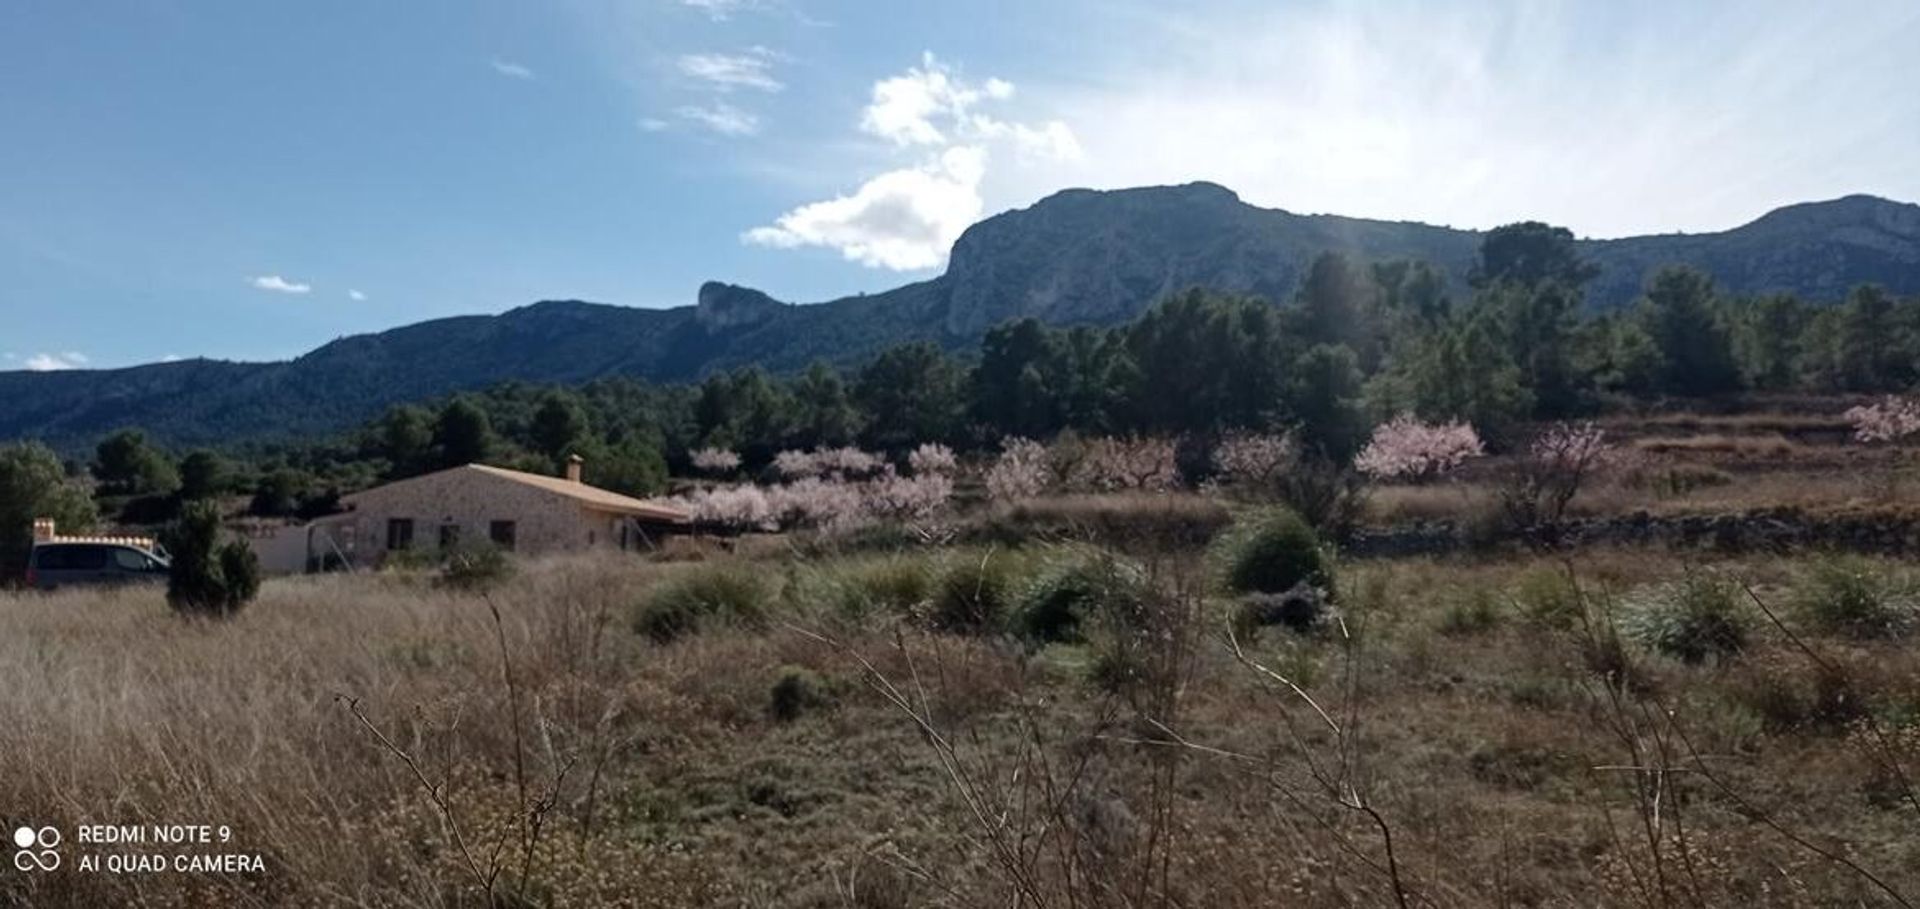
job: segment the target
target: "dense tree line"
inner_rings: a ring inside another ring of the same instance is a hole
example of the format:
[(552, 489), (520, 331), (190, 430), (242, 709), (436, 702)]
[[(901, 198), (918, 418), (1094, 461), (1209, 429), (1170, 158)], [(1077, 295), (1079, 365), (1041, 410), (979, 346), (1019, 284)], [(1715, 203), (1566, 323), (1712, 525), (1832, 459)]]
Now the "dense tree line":
[[(90, 472), (109, 513), (140, 522), (163, 520), (194, 499), (244, 495), (261, 515), (308, 515), (325, 511), (345, 491), (474, 461), (554, 474), (575, 454), (585, 459), (587, 482), (636, 495), (651, 494), (700, 447), (736, 450), (752, 469), (782, 450), (857, 445), (897, 455), (924, 441), (980, 450), (1011, 436), (1137, 434), (1206, 439), (1235, 431), (1288, 427), (1327, 463), (1341, 464), (1355, 453), (1371, 426), (1396, 414), (1472, 423), (1497, 445), (1516, 423), (1582, 415), (1632, 400), (1723, 395), (1743, 391), (1883, 392), (1909, 389), (1920, 380), (1920, 299), (1898, 300), (1874, 286), (1857, 287), (1842, 301), (1819, 305), (1784, 295), (1741, 296), (1724, 293), (1704, 272), (1677, 266), (1654, 271), (1633, 306), (1597, 315), (1587, 311), (1584, 293), (1597, 271), (1577, 255), (1570, 231), (1530, 221), (1489, 232), (1463, 289), (1428, 264), (1408, 261), (1362, 262), (1335, 252), (1314, 259), (1292, 298), (1278, 302), (1199, 289), (1175, 293), (1130, 323), (1109, 327), (1050, 327), (1028, 318), (991, 328), (976, 351), (957, 354), (926, 341), (896, 346), (851, 372), (820, 363), (787, 378), (751, 366), (713, 375), (695, 385), (661, 385), (618, 377), (566, 388), (510, 383), (428, 404), (397, 406), (354, 432), (316, 443), (168, 454), (131, 429), (102, 440), (90, 465), (67, 464), (68, 476)], [(48, 453), (22, 453), (44, 474)]]

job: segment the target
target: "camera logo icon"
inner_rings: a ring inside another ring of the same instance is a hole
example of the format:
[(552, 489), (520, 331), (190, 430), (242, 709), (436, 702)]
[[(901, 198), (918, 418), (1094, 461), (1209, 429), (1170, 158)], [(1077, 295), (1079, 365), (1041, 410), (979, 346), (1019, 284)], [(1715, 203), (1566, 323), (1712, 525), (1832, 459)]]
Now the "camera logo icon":
[(60, 830), (51, 826), (36, 828), (23, 826), (14, 831), (13, 839), (17, 849), (14, 859), (16, 869), (22, 871), (54, 871), (60, 866), (60, 856), (56, 849), (61, 840)]

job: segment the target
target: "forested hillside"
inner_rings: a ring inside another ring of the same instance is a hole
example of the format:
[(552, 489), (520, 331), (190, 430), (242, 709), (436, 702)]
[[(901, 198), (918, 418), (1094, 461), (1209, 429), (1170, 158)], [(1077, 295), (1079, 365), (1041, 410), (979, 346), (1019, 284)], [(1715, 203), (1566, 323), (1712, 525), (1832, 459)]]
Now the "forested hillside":
[[(1197, 287), (1284, 303), (1298, 294), (1309, 266), (1322, 252), (1340, 252), (1354, 262), (1418, 261), (1436, 268), (1446, 294), (1460, 298), (1470, 291), (1474, 258), (1485, 234), (1427, 225), (1291, 213), (1249, 206), (1219, 185), (1193, 184), (1106, 192), (1071, 190), (976, 224), (956, 244), (945, 275), (885, 292), (794, 306), (750, 289), (709, 282), (693, 306), (656, 311), (570, 301), (543, 302), (498, 315), (444, 319), (335, 341), (288, 363), (243, 364), (194, 361), (106, 371), (0, 374), (0, 438), (38, 438), (68, 449), (118, 427), (137, 424), (168, 443), (187, 445), (307, 436), (351, 426), (389, 405), (512, 380), (564, 384), (615, 376), (679, 383), (750, 364), (789, 374), (817, 360), (840, 366), (856, 365), (891, 345), (924, 339), (949, 352), (971, 349), (997, 324), (1025, 317), (1056, 327), (1121, 325), (1177, 291)], [(1634, 303), (1654, 268), (1686, 264), (1711, 275), (1720, 293), (1737, 298), (1785, 292), (1807, 302), (1837, 302), (1857, 284), (1877, 283), (1896, 296), (1920, 292), (1920, 207), (1855, 195), (1830, 202), (1788, 206), (1726, 233), (1573, 241), (1573, 250), (1592, 267), (1577, 304), (1583, 312), (1609, 312)]]

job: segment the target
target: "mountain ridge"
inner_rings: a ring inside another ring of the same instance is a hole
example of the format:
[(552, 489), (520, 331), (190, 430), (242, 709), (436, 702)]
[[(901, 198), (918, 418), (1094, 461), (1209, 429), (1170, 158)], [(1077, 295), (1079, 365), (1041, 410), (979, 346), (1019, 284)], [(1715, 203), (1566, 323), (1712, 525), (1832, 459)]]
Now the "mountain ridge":
[[(1128, 320), (1169, 292), (1197, 285), (1285, 300), (1314, 255), (1338, 249), (1366, 259), (1420, 258), (1445, 270), (1460, 288), (1484, 232), (1423, 224), (1259, 208), (1218, 183), (1111, 190), (1068, 189), (973, 224), (957, 239), (942, 275), (879, 292), (802, 305), (780, 300), (757, 289), (716, 281), (704, 282), (691, 305), (653, 310), (575, 300), (542, 300), (495, 315), (452, 316), (333, 340), (289, 361), (245, 362), (199, 359), (104, 370), (0, 373), (0, 438), (33, 437), (69, 448), (122, 425), (141, 425), (171, 444), (201, 444), (312, 434), (352, 425), (390, 404), (511, 380), (569, 383), (616, 375), (678, 382), (751, 362), (782, 372), (818, 359), (849, 363), (892, 343), (927, 339), (951, 348), (964, 347), (1006, 318), (1033, 317), (1054, 324), (1110, 325)], [(1728, 231), (1577, 240), (1577, 247), (1601, 270), (1589, 289), (1590, 304), (1604, 308), (1631, 302), (1649, 270), (1671, 262), (1702, 266), (1726, 290), (1739, 293), (1792, 292), (1811, 299), (1836, 299), (1857, 283), (1878, 283), (1899, 294), (1920, 293), (1920, 206), (1855, 193), (1832, 200), (1785, 205)]]

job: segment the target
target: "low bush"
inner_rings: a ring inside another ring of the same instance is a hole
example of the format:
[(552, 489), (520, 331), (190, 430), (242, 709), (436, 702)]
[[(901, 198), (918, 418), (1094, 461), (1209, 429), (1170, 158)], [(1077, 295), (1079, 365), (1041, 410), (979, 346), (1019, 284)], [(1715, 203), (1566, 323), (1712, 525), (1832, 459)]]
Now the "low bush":
[(787, 593), (787, 600), (801, 612), (824, 607), (841, 618), (859, 620), (877, 614), (910, 615), (929, 599), (933, 573), (926, 558), (903, 555), (875, 555), (830, 560), (800, 567)]
[(1070, 551), (1054, 558), (1041, 568), (1019, 594), (1014, 613), (1016, 630), (1024, 637), (1038, 643), (1077, 642), (1085, 639), (1085, 626), (1097, 614), (1104, 615), (1124, 626), (1136, 626), (1145, 604), (1144, 578), (1138, 567), (1103, 551)]
[(1282, 593), (1250, 593), (1241, 597), (1235, 608), (1233, 619), (1236, 632), (1244, 637), (1254, 637), (1260, 628), (1277, 625), (1302, 633), (1314, 630), (1325, 620), (1328, 610), (1325, 598), (1319, 589), (1303, 584)]
[(754, 624), (763, 620), (771, 597), (770, 583), (752, 566), (735, 563), (701, 564), (680, 576), (661, 583), (636, 608), (633, 618), (634, 629), (658, 643), (669, 643), (710, 623), (718, 621)]
[(1522, 615), (1531, 621), (1555, 629), (1569, 629), (1581, 621), (1584, 607), (1580, 593), (1573, 582), (1563, 571), (1556, 569), (1537, 569), (1523, 574), (1517, 582), (1512, 596)]
[(1216, 542), (1214, 554), (1224, 587), (1235, 593), (1286, 593), (1303, 584), (1321, 590), (1326, 600), (1333, 600), (1335, 589), (1332, 562), (1315, 531), (1296, 513), (1281, 507), (1249, 514)]
[(769, 715), (778, 722), (791, 722), (806, 714), (830, 705), (832, 700), (827, 683), (818, 673), (802, 667), (784, 666), (779, 669), (769, 694)]
[(1453, 636), (1466, 636), (1484, 633), (1498, 626), (1501, 618), (1500, 604), (1492, 591), (1482, 587), (1473, 587), (1449, 598), (1443, 608), (1436, 629), (1442, 634)]
[(991, 551), (981, 555), (962, 553), (950, 559), (933, 582), (928, 605), (930, 622), (937, 628), (950, 631), (981, 632), (998, 628), (1008, 614), (1013, 597), (1014, 579), (1006, 558)]
[(498, 547), (487, 545), (460, 549), (448, 554), (441, 566), (437, 581), (441, 586), (453, 589), (475, 591), (491, 589), (511, 579), (516, 568), (510, 557)]
[(1910, 584), (1886, 567), (1862, 557), (1842, 556), (1816, 562), (1797, 589), (1794, 601), (1795, 612), (1810, 625), (1824, 632), (1862, 639), (1894, 637), (1911, 632), (1920, 616)]
[(1833, 733), (1843, 731), (1866, 715), (1871, 708), (1870, 685), (1859, 668), (1831, 655), (1823, 664), (1796, 654), (1783, 654), (1778, 658), (1742, 668), (1728, 679), (1727, 696), (1732, 702), (1756, 714), (1770, 732), (1783, 733), (1810, 731)]
[(1726, 579), (1697, 572), (1678, 582), (1649, 589), (1627, 607), (1621, 617), (1621, 631), (1641, 646), (1690, 663), (1700, 663), (1711, 657), (1724, 659), (1736, 656), (1745, 650), (1752, 621), (1739, 586)]

